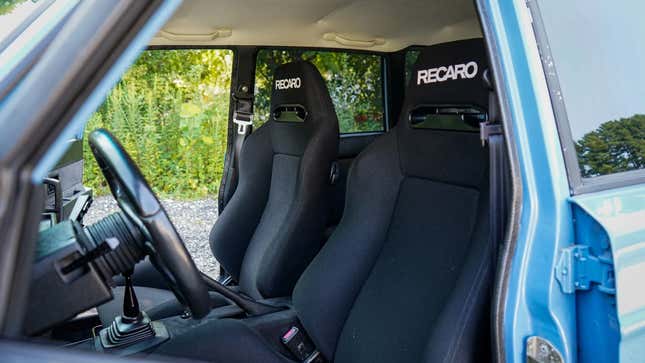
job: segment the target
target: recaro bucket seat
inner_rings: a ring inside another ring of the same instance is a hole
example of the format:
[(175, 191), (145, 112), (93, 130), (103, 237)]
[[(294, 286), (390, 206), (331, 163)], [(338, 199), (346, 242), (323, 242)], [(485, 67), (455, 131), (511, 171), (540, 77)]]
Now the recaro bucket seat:
[[(296, 281), (324, 243), (324, 232), (329, 212), (330, 170), (338, 151), (339, 132), (336, 114), (325, 83), (315, 66), (305, 60), (280, 65), (275, 71), (271, 99), (271, 115), (268, 121), (256, 130), (246, 140), (241, 151), (238, 187), (211, 231), (210, 242), (215, 258), (239, 284), (238, 291), (254, 299), (290, 296)], [(165, 289), (161, 277), (149, 263), (143, 263), (142, 272), (136, 271), (133, 279), (140, 305), (152, 319), (157, 319), (181, 313), (182, 308), (170, 290)], [(117, 287), (112, 301), (99, 307), (99, 314), (103, 322), (109, 322), (121, 312), (123, 288)], [(218, 294), (212, 293), (213, 305), (217, 306), (229, 303)]]

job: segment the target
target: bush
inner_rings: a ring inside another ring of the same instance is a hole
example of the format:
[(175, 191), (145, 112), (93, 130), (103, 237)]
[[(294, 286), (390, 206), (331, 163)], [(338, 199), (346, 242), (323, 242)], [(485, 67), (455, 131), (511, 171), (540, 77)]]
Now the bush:
[[(182, 198), (200, 198), (217, 193), (222, 172), (226, 145), (232, 52), (227, 50), (154, 50), (145, 52), (121, 80), (87, 124), (86, 134), (97, 128), (104, 128), (112, 132), (120, 141), (135, 161), (155, 191), (161, 195)], [(107, 185), (86, 143), (84, 153), (86, 163), (84, 173), (84, 184), (94, 189), (97, 195), (109, 193)]]

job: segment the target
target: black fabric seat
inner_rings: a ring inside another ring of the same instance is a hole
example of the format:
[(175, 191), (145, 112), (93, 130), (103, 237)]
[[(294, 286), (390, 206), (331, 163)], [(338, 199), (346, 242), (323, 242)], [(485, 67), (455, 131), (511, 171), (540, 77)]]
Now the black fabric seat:
[[(238, 186), (234, 194), (212, 229), (210, 236), (212, 251), (218, 261), (239, 285), (238, 291), (255, 299), (290, 296), (297, 279), (319, 250), (325, 240), (324, 231), (329, 213), (328, 196), (330, 192), (329, 173), (337, 154), (339, 134), (337, 117), (325, 83), (317, 69), (310, 62), (298, 61), (279, 66), (275, 71), (271, 102), (271, 118), (250, 135), (245, 142), (241, 154)], [(182, 308), (161, 280), (160, 276), (149, 263), (137, 268), (133, 280), (137, 285), (144, 284), (148, 287), (137, 286), (136, 291), (143, 309), (154, 319), (181, 313)], [(101, 319), (107, 323), (120, 313), (122, 300), (116, 298), (98, 309)], [(281, 117), (280, 112), (289, 113), (296, 108), (304, 119)], [(228, 303), (221, 295), (211, 294), (214, 306)], [(122, 288), (116, 288), (115, 295), (121, 294)]]
[[(348, 178), (346, 207), (341, 221), (331, 237), (297, 282), (292, 300), (293, 311), (322, 354), (332, 362), (468, 362), (489, 360), (489, 293), (492, 278), (491, 249), (488, 239), (488, 152), (480, 143), (478, 132), (412, 128), (408, 117), (412, 110), (421, 105), (462, 105), (488, 108), (488, 94), (481, 76), (487, 64), (483, 39), (473, 39), (428, 47), (420, 55), (407, 91), (402, 114), (396, 127), (373, 143), (356, 158)], [(274, 336), (267, 336), (249, 320), (222, 319), (209, 322), (179, 334), (156, 352), (221, 362), (287, 362), (292, 360), (282, 354)], [(446, 79), (449, 66), (471, 63), (468, 73)], [(427, 71), (437, 72), (444, 81), (424, 82)]]

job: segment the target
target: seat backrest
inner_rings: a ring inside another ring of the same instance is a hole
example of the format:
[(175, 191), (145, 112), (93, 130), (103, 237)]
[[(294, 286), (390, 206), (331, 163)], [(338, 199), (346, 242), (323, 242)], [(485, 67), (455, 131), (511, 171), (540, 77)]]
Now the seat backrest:
[(317, 69), (309, 62), (300, 61), (282, 65), (276, 69), (272, 86), (270, 119), (247, 138), (241, 151), (239, 178), (237, 189), (211, 231), (210, 242), (215, 257), (239, 284), (241, 292), (254, 298), (265, 298), (290, 295), (299, 276), (321, 247), (328, 214), (329, 175), (331, 166), (337, 154), (339, 134), (337, 117), (325, 83)]
[(293, 303), (302, 323), (323, 355), (335, 362), (374, 362), (467, 361), (488, 348), (485, 338), (488, 332), (486, 301), (487, 287), (490, 282), (490, 260), (488, 248), (488, 151), (481, 146), (478, 132), (411, 127), (410, 112), (423, 105), (461, 105), (487, 108), (488, 96), (481, 77), (487, 63), (482, 38), (430, 46), (420, 54), (407, 90), (402, 114), (396, 127), (370, 145), (355, 161), (348, 179), (346, 206), (342, 220), (329, 240), (301, 277), (294, 290)]

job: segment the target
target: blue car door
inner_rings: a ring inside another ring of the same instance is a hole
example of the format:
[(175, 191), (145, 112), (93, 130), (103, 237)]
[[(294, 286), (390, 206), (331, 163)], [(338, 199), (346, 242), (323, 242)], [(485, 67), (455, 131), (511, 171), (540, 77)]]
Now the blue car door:
[(516, 362), (642, 362), (645, 355), (645, 183), (645, 27), (641, 19), (645, 3), (635, 0), (617, 2), (532, 0), (513, 2), (479, 1), (480, 12), (501, 87), (503, 111), (512, 122), (508, 126), (517, 154), (517, 176), (522, 179), (521, 210), (514, 244), (507, 250), (509, 266), (500, 283), (498, 323), (496, 337), (501, 359)]

